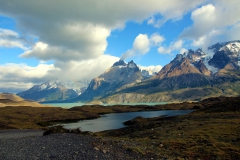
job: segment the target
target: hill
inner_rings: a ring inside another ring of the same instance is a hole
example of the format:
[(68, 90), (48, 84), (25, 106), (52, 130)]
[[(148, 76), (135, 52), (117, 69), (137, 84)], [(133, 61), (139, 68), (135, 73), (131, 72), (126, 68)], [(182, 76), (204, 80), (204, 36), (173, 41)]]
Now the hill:
[(48, 107), (50, 106), (40, 104), (36, 102), (32, 101), (25, 100), (18, 96), (14, 94), (7, 93), (3, 93), (1, 94), (0, 95), (0, 107), (13, 106), (11, 107), (19, 106), (23, 106), (38, 107)]

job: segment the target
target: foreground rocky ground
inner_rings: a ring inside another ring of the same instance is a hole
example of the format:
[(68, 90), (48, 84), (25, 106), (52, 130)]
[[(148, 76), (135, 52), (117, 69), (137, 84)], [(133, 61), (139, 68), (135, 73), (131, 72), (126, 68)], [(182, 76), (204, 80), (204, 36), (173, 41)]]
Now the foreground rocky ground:
[(118, 160), (135, 159), (150, 159), (152, 158), (147, 158), (135, 152), (129, 151), (110, 141), (104, 141), (94, 137), (86, 136), (70, 133), (59, 133), (42, 136), (44, 131), (36, 130), (7, 130), (0, 132), (0, 154), (1, 160), (18, 160), (37, 159), (46, 160), (50, 159), (73, 160), (78, 160), (82, 159), (87, 160), (107, 160), (105, 159), (113, 160), (120, 159)]

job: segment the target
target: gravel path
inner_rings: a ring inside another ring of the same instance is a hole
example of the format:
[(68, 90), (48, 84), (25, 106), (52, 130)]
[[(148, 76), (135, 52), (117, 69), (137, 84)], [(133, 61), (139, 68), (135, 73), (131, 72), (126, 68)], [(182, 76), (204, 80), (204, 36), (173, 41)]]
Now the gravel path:
[(35, 130), (25, 129), (19, 130), (14, 129), (10, 130), (0, 130), (0, 140), (5, 139), (21, 138), (27, 137), (42, 136), (44, 131), (42, 130)]
[(42, 136), (43, 131), (39, 130), (9, 130), (5, 131), (0, 131), (0, 160), (32, 160), (36, 159), (43, 160), (53, 159), (60, 160), (97, 160), (116, 160), (139, 159), (145, 159), (137, 154), (126, 150), (117, 145), (112, 142), (104, 141), (94, 137), (78, 135), (69, 133), (57, 134), (51, 134), (46, 136)]

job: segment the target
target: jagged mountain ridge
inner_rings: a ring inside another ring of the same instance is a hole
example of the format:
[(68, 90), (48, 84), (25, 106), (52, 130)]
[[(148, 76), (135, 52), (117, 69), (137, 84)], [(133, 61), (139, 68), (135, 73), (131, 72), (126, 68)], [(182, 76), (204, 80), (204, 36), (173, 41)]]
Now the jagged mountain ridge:
[(149, 73), (149, 72), (145, 70), (143, 75), (142, 72), (136, 64), (132, 61), (128, 62), (130, 63), (126, 63), (122, 60), (119, 60), (119, 61), (113, 64), (114, 65), (98, 77), (93, 79), (84, 93), (75, 99), (73, 100), (76, 101), (84, 101), (82, 102), (94, 100), (96, 98), (102, 98), (112, 94), (119, 90), (119, 89), (127, 87), (140, 82), (150, 77), (154, 73)]
[(76, 81), (65, 81), (55, 80), (51, 80), (38, 85), (36, 85), (31, 88), (28, 90), (21, 92), (20, 91), (17, 95), (25, 99), (33, 100), (41, 102), (46, 101), (58, 101), (75, 98), (76, 97), (86, 90), (86, 88), (89, 83), (87, 80), (78, 82)]
[[(211, 46), (207, 52), (202, 51), (202, 48), (195, 51), (189, 50), (183, 54), (179, 54), (168, 64), (161, 69), (156, 75), (149, 79), (120, 90), (110, 96), (99, 100), (105, 103), (126, 102), (146, 102), (167, 101), (198, 100), (205, 97), (216, 96), (231, 96), (240, 94), (240, 88), (238, 84), (240, 81), (239, 61), (240, 49), (240, 41), (229, 41), (231, 42), (219, 43)], [(207, 53), (211, 51), (211, 54)]]

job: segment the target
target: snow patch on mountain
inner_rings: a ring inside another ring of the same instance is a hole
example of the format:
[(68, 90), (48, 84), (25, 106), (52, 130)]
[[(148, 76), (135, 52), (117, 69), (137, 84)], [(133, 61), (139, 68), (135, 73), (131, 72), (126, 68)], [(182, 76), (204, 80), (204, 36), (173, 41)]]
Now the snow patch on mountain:
[(210, 59), (211, 56), (207, 57), (206, 57), (203, 62), (205, 66), (206, 66), (209, 71), (211, 71), (212, 74), (214, 74), (219, 71), (219, 69), (213, 66), (209, 65), (209, 63), (208, 63), (211, 58)]
[(41, 85), (38, 86), (39, 90), (48, 90), (54, 88), (56, 88), (62, 86), (58, 81), (51, 81), (53, 80), (46, 82), (41, 84)]
[(116, 66), (119, 68), (126, 68), (128, 66), (122, 66), (124, 65), (120, 66)]
[(208, 63), (212, 58), (214, 54), (214, 48), (212, 49), (210, 49), (208, 53), (203, 52), (202, 49), (197, 49), (196, 51), (190, 50), (186, 51), (182, 54), (183, 55), (178, 57), (179, 61), (180, 61), (179, 57), (180, 58), (184, 59), (185, 58), (189, 58), (190, 61), (192, 66), (196, 66), (194, 64), (199, 61), (202, 60), (204, 64), (207, 68), (208, 70), (212, 72), (212, 74), (213, 74), (219, 71), (219, 69), (218, 69), (213, 66), (209, 65), (209, 63)]

